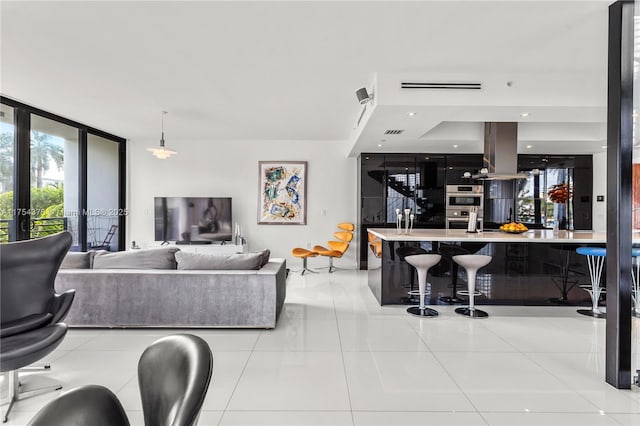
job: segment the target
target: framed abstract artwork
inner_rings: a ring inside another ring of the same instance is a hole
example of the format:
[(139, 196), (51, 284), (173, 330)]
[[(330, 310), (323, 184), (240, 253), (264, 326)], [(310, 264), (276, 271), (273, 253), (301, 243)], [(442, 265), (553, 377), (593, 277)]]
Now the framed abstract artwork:
[(306, 201), (307, 161), (259, 161), (259, 187), (258, 224), (285, 224), (306, 225)]

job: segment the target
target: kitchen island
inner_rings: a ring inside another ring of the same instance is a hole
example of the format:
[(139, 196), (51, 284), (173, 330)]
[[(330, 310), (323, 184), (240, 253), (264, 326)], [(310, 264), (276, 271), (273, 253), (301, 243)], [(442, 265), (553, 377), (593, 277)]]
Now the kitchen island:
[[(586, 259), (574, 252), (576, 248), (582, 246), (604, 246), (607, 237), (605, 232), (533, 230), (520, 234), (492, 231), (474, 233), (453, 229), (415, 229), (405, 234), (403, 229), (399, 234), (395, 228), (375, 228), (367, 230), (382, 241), (381, 257), (369, 256), (369, 287), (381, 305), (416, 303), (416, 299), (408, 296), (407, 291), (418, 288), (411, 268), (401, 257), (408, 250), (403, 247), (412, 247), (427, 253), (438, 253), (443, 255), (441, 262), (429, 271), (428, 281), (431, 285), (431, 293), (426, 300), (431, 304), (439, 304), (439, 297), (452, 296), (450, 285), (453, 280), (451, 254), (467, 253), (493, 256), (492, 262), (478, 273), (477, 288), (484, 295), (476, 298), (476, 304), (510, 304), (541, 305), (562, 304), (589, 305), (589, 295), (578, 286), (590, 283)], [(458, 290), (466, 289), (466, 275), (461, 267), (458, 273)]]

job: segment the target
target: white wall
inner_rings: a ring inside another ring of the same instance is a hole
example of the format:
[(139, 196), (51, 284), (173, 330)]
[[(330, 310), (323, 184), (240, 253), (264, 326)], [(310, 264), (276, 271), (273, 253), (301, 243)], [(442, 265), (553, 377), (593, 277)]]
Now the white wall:
[[(233, 197), (233, 220), (239, 223), (252, 251), (269, 247), (273, 257), (286, 257), (288, 267), (295, 269), (301, 267), (301, 260), (291, 257), (291, 248), (319, 244), (326, 245), (327, 240), (332, 239), (338, 223), (347, 221), (355, 223), (357, 217), (356, 206), (356, 158), (346, 158), (346, 141), (196, 141), (182, 142), (168, 138), (167, 146), (178, 151), (178, 155), (166, 160), (158, 160), (145, 150), (158, 144), (157, 140), (142, 141), (137, 139), (128, 143), (128, 192), (127, 247), (134, 241), (143, 248), (154, 245), (153, 201), (156, 196), (208, 196)], [(307, 225), (257, 225), (258, 193), (258, 164), (259, 160), (299, 160), (308, 162), (307, 201)], [(335, 262), (336, 266), (355, 268), (357, 245), (354, 241), (346, 255)], [(327, 266), (328, 259), (320, 257), (309, 260), (309, 267)]]

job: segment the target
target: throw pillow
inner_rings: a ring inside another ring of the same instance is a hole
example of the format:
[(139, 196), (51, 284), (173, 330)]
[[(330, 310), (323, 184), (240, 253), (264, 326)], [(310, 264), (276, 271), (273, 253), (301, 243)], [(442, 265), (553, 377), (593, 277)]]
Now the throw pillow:
[(181, 251), (175, 254), (178, 265), (177, 269), (188, 270), (259, 270), (261, 267), (262, 253), (233, 254), (227, 255), (221, 255), (197, 253), (189, 253)]
[(61, 265), (60, 269), (91, 269), (92, 252), (68, 252), (65, 256)]
[(93, 261), (93, 269), (176, 269), (177, 265), (175, 255), (180, 250), (176, 247), (162, 247), (152, 249), (134, 250), (119, 252), (97, 251), (94, 256)]
[(264, 249), (264, 250), (256, 252), (250, 252), (253, 253), (259, 253), (261, 256), (260, 266), (261, 268), (265, 266), (269, 261), (270, 255), (270, 250), (268, 249)]

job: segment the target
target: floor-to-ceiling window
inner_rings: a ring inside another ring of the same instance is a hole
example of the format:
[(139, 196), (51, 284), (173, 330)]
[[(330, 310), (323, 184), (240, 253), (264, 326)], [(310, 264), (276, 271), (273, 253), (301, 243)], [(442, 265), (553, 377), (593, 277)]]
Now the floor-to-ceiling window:
[(77, 128), (46, 118), (33, 114), (31, 115), (30, 144), (30, 202), (31, 217), (30, 238), (38, 238), (64, 230), (70, 231), (73, 237), (73, 245), (79, 247), (77, 211), (79, 207), (77, 195), (79, 178), (78, 173), (78, 157), (79, 133)]
[(124, 216), (126, 212), (124, 188), (125, 139), (7, 98), (1, 97), (0, 102), (1, 112), (0, 135), (0, 243), (11, 241), (42, 237), (63, 230), (71, 232), (73, 239), (72, 250), (85, 250), (91, 248), (110, 250), (124, 250)]
[(119, 217), (127, 213), (119, 210), (118, 172), (119, 156), (119, 147), (111, 141), (99, 136), (89, 134), (87, 140), (87, 240), (91, 247), (98, 247), (106, 249), (110, 247), (118, 247), (119, 235)]

